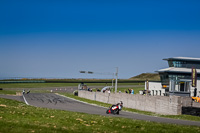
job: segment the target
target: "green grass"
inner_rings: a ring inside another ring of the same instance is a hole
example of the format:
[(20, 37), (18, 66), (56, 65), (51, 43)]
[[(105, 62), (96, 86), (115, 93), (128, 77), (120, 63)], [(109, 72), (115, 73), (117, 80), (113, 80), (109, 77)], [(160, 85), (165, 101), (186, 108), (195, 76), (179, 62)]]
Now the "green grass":
[[(18, 92), (22, 92), (24, 90), (21, 88), (17, 89), (13, 89), (7, 88), (8, 89), (0, 90), (0, 94), (6, 94), (15, 95), (17, 91)], [(40, 89), (30, 89), (32, 93), (50, 93), (50, 90), (42, 89), (38, 88)], [(30, 90), (26, 88), (25, 91), (26, 91)]]
[[(7, 83), (5, 84), (0, 84), (0, 88), (39, 88), (54, 87), (62, 87), (73, 86), (77, 86), (77, 88), (79, 83)], [(110, 86), (113, 84), (109, 83), (108, 84), (102, 83), (87, 83), (87, 85), (88, 87), (93, 86)], [(143, 83), (120, 83), (117, 85), (143, 85)]]
[[(169, 118), (178, 119), (187, 120), (196, 121), (200, 121), (200, 117), (196, 116), (186, 115), (162, 115), (151, 112), (143, 111), (135, 109), (127, 108), (124, 107), (123, 110), (126, 111), (137, 113), (141, 114), (154, 116), (161, 117)], [(59, 94), (72, 98), (82, 101), (92, 104), (94, 104), (105, 107), (109, 107), (112, 105), (110, 104), (104, 103), (97, 101), (95, 101), (87, 99), (72, 95), (73, 94), (65, 93), (59, 93)]]
[(0, 84), (0, 88), (39, 88), (54, 87), (59, 87), (74, 86), (78, 86), (78, 83), (9, 83), (7, 84)]
[(0, 94), (8, 94), (15, 95), (16, 93), (16, 91), (4, 90), (0, 90)]
[(108, 133), (113, 132), (117, 133), (126, 132), (126, 133), (133, 132), (148, 132), (153, 133), (157, 132), (162, 133), (170, 132), (185, 133), (193, 132), (197, 133), (200, 132), (200, 127), (192, 126), (175, 125), (171, 124), (165, 124), (152, 122), (135, 120), (124, 118), (111, 117), (95, 115), (65, 111), (49, 109), (41, 108), (30, 106), (28, 106), (23, 103), (15, 101), (0, 98), (0, 133), (4, 133), (9, 132), (16, 133), (37, 132), (44, 133), (69, 132), (94, 133), (100, 132)]

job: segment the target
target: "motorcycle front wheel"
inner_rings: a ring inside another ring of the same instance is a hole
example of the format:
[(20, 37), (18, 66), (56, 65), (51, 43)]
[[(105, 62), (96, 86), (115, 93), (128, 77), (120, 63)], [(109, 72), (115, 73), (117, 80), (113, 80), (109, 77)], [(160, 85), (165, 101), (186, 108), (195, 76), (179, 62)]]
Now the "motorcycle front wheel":
[(119, 110), (117, 109), (115, 110), (114, 110), (113, 114), (119, 114)]
[(109, 109), (105, 112), (108, 114), (109, 114)]

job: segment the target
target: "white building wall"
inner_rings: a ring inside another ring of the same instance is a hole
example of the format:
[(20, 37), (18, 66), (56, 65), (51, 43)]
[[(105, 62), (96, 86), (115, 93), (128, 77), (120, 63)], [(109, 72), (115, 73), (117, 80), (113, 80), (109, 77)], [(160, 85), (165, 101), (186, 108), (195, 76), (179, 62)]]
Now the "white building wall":
[(197, 96), (199, 96), (200, 98), (200, 80), (197, 80)]
[[(162, 87), (161, 82), (149, 82), (149, 90), (152, 96), (155, 95), (159, 95), (164, 96), (165, 90), (166, 89), (162, 89)], [(146, 81), (145, 84), (145, 91), (147, 88), (146, 89), (147, 85), (146, 87)]]
[[(197, 88), (196, 86), (197, 90), (197, 96), (199, 96), (200, 98), (200, 80), (197, 80)], [(191, 96), (194, 96), (194, 91), (195, 87), (192, 87), (191, 85)]]
[[(155, 95), (160, 95), (160, 90), (161, 92), (161, 96), (164, 96), (165, 90), (166, 89), (162, 89), (162, 87), (161, 82), (149, 82), (149, 89), (150, 93), (152, 96)], [(199, 96), (200, 98), (200, 80), (197, 80), (197, 88), (196, 86), (197, 90), (197, 96)], [(191, 91), (190, 95), (191, 97), (194, 96), (194, 90), (195, 88), (191, 86), (191, 83), (190, 85), (190, 93)], [(146, 81), (145, 84), (145, 91), (147, 89), (146, 86)], [(178, 86), (176, 86), (177, 88), (178, 91)]]

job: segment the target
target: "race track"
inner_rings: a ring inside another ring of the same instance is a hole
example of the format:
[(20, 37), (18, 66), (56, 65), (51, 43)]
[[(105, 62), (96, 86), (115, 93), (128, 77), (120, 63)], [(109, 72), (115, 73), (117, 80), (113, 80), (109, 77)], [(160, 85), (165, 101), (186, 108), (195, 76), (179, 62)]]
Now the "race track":
[(85, 103), (62, 96), (54, 94), (55, 93), (32, 93), (28, 94), (23, 95), (28, 103), (29, 104), (38, 107), (42, 107), (54, 109), (66, 110), (70, 111), (87, 113), (90, 114), (94, 114), (108, 116), (117, 117), (121, 117), (134, 119), (141, 120), (156, 122), (167, 123), (176, 124), (187, 125), (191, 125), (200, 126), (200, 122), (190, 121), (174, 119), (164, 118), (157, 117), (144, 115), (122, 111), (121, 111), (119, 115), (106, 114), (106, 112), (107, 108), (96, 106)]

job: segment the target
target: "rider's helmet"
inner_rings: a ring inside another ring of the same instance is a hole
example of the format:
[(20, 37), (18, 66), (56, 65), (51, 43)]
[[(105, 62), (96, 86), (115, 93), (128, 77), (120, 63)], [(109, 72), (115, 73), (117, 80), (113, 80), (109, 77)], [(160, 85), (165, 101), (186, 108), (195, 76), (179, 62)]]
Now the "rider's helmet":
[(123, 105), (123, 103), (124, 102), (120, 101), (120, 105)]

